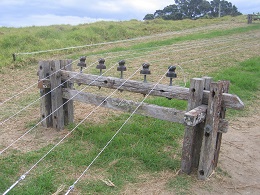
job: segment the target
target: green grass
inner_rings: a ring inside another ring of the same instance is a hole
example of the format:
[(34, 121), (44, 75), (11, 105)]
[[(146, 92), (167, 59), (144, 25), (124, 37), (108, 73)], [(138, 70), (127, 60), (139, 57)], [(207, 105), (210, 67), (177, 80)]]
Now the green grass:
[(184, 194), (188, 194), (192, 193), (192, 191), (190, 187), (191, 187), (191, 182), (192, 184), (191, 178), (190, 176), (182, 175), (169, 180), (167, 184), (167, 186), (170, 190), (174, 189), (175, 194), (179, 195), (182, 194), (182, 195)]
[[(8, 65), (17, 66), (38, 62), (38, 55), (20, 56), (18, 56), (16, 63), (12, 62), (12, 54), (14, 53), (38, 51), (75, 46), (111, 41), (128, 39), (172, 31), (172, 32), (182, 30), (210, 25), (232, 20), (245, 21), (244, 15), (236, 18), (230, 17), (226, 17), (209, 20), (210, 19), (193, 20), (171, 21), (157, 20), (141, 22), (141, 21), (134, 20), (122, 22), (99, 22), (91, 24), (84, 24), (76, 26), (64, 25), (56, 25), (45, 27), (35, 27), (35, 26), (23, 28), (12, 28), (0, 27), (0, 46), (1, 50), (0, 57), (1, 62), (0, 67)], [(81, 50), (74, 49), (69, 51), (46, 53), (48, 54), (39, 55), (44, 58), (59, 54), (66, 54), (78, 52)], [(185, 36), (187, 38), (184, 38), (169, 40), (165, 43), (163, 42), (160, 44), (171, 44), (177, 41), (185, 40), (191, 40)], [(158, 45), (158, 42), (153, 42), (134, 46), (134, 48), (146, 47), (152, 45)], [(191, 39), (197, 39), (195, 36)], [(122, 49), (118, 48), (117, 51)], [(256, 25), (252, 25), (251, 28)]]
[[(223, 36), (231, 35), (248, 32), (251, 31), (255, 31), (260, 30), (260, 25), (254, 25), (250, 26), (234, 28), (229, 30), (213, 30), (212, 32), (202, 33), (195, 33), (191, 35), (187, 35), (179, 36), (162, 40), (145, 42), (146, 43), (133, 44), (135, 45), (126, 48), (120, 47), (115, 47), (112, 49), (88, 53), (91, 54), (101, 54), (109, 52), (129, 51), (130, 50), (142, 50), (149, 48), (149, 51), (157, 50), (159, 46), (160, 47), (165, 46), (170, 46), (170, 45), (185, 41), (191, 41), (203, 39), (209, 39), (218, 37)], [(71, 58), (75, 58), (78, 56), (72, 55)]]
[[(91, 169), (102, 169), (113, 181), (117, 188), (109, 188), (100, 181), (89, 181), (89, 185), (85, 186), (81, 190), (88, 189), (89, 194), (97, 192), (108, 194), (113, 194), (124, 186), (127, 182), (134, 183), (138, 181), (137, 176), (145, 172), (155, 172), (165, 170), (178, 170), (180, 162), (180, 150), (179, 140), (183, 135), (183, 126), (181, 125), (159, 120), (155, 120), (147, 117), (135, 116), (123, 129), (103, 153), (97, 160)], [(72, 137), (58, 148), (48, 155), (44, 161), (37, 166), (36, 171), (32, 171), (25, 180), (22, 185), (14, 189), (13, 193), (36, 194), (46, 194), (53, 193), (59, 184), (71, 185), (76, 178), (73, 173), (82, 172), (111, 138), (123, 123), (128, 115), (119, 116), (111, 118), (109, 123), (102, 125), (81, 126), (74, 132)], [(24, 154), (14, 154), (1, 159), (0, 167), (1, 171), (0, 180), (0, 189), (2, 191), (12, 184), (17, 179), (17, 174), (23, 172), (31, 167), (51, 146), (47, 146), (37, 151), (31, 152)], [(72, 175), (70, 180), (64, 178), (70, 174)], [(87, 182), (83, 180), (78, 186), (84, 186), (82, 183)], [(116, 164), (108, 165), (115, 160)], [(165, 151), (169, 146), (171, 150)], [(46, 165), (51, 166), (46, 168)]]
[[(260, 88), (260, 57), (257, 57), (250, 59), (238, 64), (235, 66), (222, 69), (220, 72), (216, 72), (211, 75), (216, 81), (219, 80), (229, 80), (231, 84), (230, 83), (230, 88), (229, 93), (235, 94), (239, 96), (244, 103), (246, 108), (249, 105), (256, 99), (259, 94)], [(229, 110), (229, 113), (234, 116), (239, 114), (242, 115), (248, 113), (246, 112), (237, 111), (233, 110)]]

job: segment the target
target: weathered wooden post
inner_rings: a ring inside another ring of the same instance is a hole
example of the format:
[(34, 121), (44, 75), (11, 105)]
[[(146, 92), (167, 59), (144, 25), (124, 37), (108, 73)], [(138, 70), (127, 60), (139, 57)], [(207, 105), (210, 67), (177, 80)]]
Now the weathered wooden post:
[(39, 75), (38, 87), (40, 90), (41, 101), (40, 104), (41, 104), (40, 109), (42, 123), (42, 126), (47, 127), (52, 127), (53, 125), (52, 121), (52, 117), (50, 116), (51, 112), (51, 99), (50, 86), (46, 86), (48, 85), (44, 82), (48, 80), (49, 80), (50, 73), (50, 69), (49, 62), (47, 61), (40, 61), (39, 64), (38, 77)]
[[(63, 105), (64, 115), (64, 124), (67, 125), (70, 123), (73, 123), (74, 119), (74, 107), (73, 100), (69, 100), (69, 102), (67, 99), (63, 98), (63, 102), (64, 106)], [(72, 71), (72, 60), (61, 60), (60, 62), (62, 71), (63, 70)], [(73, 89), (73, 82), (69, 81), (65, 82), (67, 81), (63, 79), (60, 81), (65, 84), (62, 85), (62, 89), (63, 88)]]
[(247, 18), (248, 20), (248, 24), (252, 24), (252, 14), (248, 14)]
[[(224, 127), (227, 128), (226, 126), (221, 126), (220, 124), (217, 135), (216, 148), (214, 158), (214, 168), (217, 167), (217, 166), (219, 155), (221, 144), (222, 137), (222, 133), (225, 132)], [(223, 103), (221, 108), (220, 115), (220, 119), (224, 120), (226, 113), (226, 108), (224, 103)], [(229, 89), (230, 81), (223, 81), (223, 93), (228, 93)], [(227, 121), (226, 122), (227, 124)]]
[[(181, 168), (182, 172), (189, 174), (192, 170), (192, 166), (194, 159), (194, 151), (193, 151), (196, 140), (195, 140), (197, 136), (196, 135), (200, 130), (200, 128), (199, 123), (198, 125), (192, 126), (186, 126), (184, 138), (182, 151), (182, 155)], [(192, 78), (190, 84), (188, 100), (188, 106), (187, 111), (189, 111), (201, 105), (202, 104), (204, 85), (204, 79), (198, 78)]]
[(40, 89), (41, 96), (45, 96), (41, 100), (41, 119), (43, 120), (42, 125), (45, 127), (51, 127), (55, 128), (59, 130), (63, 129), (65, 125), (73, 121), (73, 102), (74, 101), (70, 100), (66, 103), (64, 103), (68, 100), (62, 98), (62, 88), (66, 87), (67, 88), (72, 88), (72, 83), (61, 79), (61, 69), (72, 70), (71, 64), (72, 60), (58, 60), (54, 61), (41, 61), (39, 64), (39, 69), (38, 73), (39, 77), (39, 82), (38, 86)]
[(59, 70), (60, 70), (61, 65), (59, 60), (55, 60), (57, 61), (52, 61), (50, 62), (50, 66), (51, 72), (50, 70), (51, 76), (50, 75), (51, 93), (51, 97), (52, 113), (53, 127), (59, 130), (63, 129), (64, 127), (64, 120), (63, 103), (62, 95), (61, 80), (61, 74)]
[[(197, 169), (199, 164), (200, 155), (202, 143), (203, 136), (205, 124), (205, 122), (203, 119), (197, 126), (199, 127), (196, 130), (194, 146), (193, 153), (193, 158), (192, 167)], [(212, 81), (213, 80), (212, 77), (202, 77), (203, 80), (204, 78), (204, 90), (210, 91), (210, 84)], [(205, 111), (204, 115), (205, 114), (206, 116), (206, 110), (207, 106), (205, 105), (201, 105), (204, 107)]]
[(210, 92), (208, 102), (207, 112), (205, 125), (203, 139), (201, 149), (200, 159), (199, 163), (198, 172), (198, 178), (204, 180), (211, 174), (215, 167), (214, 158), (216, 146), (217, 136), (218, 131), (219, 127), (220, 118), (220, 114), (222, 102), (223, 83), (224, 82), (220, 81), (216, 83), (212, 82), (210, 86)]

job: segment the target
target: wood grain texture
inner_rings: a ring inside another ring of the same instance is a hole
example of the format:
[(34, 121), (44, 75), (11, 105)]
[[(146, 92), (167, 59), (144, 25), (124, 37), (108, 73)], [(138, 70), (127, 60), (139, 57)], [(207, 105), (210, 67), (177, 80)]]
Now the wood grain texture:
[[(121, 79), (112, 77), (108, 77), (86, 74), (62, 70), (61, 75), (62, 79), (65, 80), (70, 78), (72, 82), (93, 86), (103, 87), (115, 89), (124, 84), (120, 89), (136, 93), (147, 94), (152, 90), (151, 95), (183, 100), (188, 100), (189, 93), (189, 89), (187, 88), (175, 86), (170, 86), (159, 84), (153, 89), (155, 83), (145, 83), (141, 81), (137, 81)], [(231, 94), (223, 93), (223, 105), (228, 108), (238, 109), (243, 109), (244, 105), (238, 96)], [(209, 94), (210, 92), (204, 89), (202, 103), (206, 105), (208, 104)]]
[[(40, 117), (42, 121), (41, 123), (43, 127), (52, 127), (53, 123), (52, 122), (52, 117), (48, 115), (52, 114), (51, 113), (51, 97), (50, 88), (46, 88), (42, 87), (40, 90), (40, 96), (42, 97), (40, 101), (41, 106), (40, 107)], [(48, 61), (40, 61), (39, 64), (38, 77), (39, 75), (39, 81), (46, 80), (46, 76), (48, 79), (50, 74), (50, 65)], [(42, 83), (44, 82), (39, 82)]]
[[(140, 103), (128, 100), (124, 100), (116, 98), (108, 98), (93, 94), (84, 92), (80, 92), (76, 90), (72, 90), (67, 88), (65, 89), (64, 87), (63, 92), (63, 98), (68, 99), (74, 98), (73, 99), (74, 101), (78, 101), (86, 103), (104, 107), (124, 112), (128, 112), (132, 113)], [(172, 108), (163, 107), (155, 105), (148, 104), (146, 103), (142, 103), (142, 104), (135, 113), (138, 114), (155, 118), (168, 121), (175, 122), (183, 124), (184, 123), (183, 118), (185, 111), (180, 111), (176, 109)]]
[[(185, 133), (183, 141), (182, 153), (181, 168), (182, 172), (189, 174), (191, 173), (192, 169), (192, 163), (194, 156), (193, 149), (194, 151), (195, 136), (197, 130), (198, 132), (199, 125), (194, 125), (196, 126), (186, 126), (185, 131)], [(196, 108), (202, 104), (202, 100), (204, 87), (204, 79), (198, 78), (192, 78), (190, 82), (189, 96), (188, 102), (188, 106), (187, 110), (189, 111), (195, 108)]]

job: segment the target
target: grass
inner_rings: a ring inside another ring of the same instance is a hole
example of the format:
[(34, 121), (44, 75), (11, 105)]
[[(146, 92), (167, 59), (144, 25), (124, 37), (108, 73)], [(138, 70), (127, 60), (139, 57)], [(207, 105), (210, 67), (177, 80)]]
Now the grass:
[[(126, 185), (139, 183), (142, 175), (151, 175), (165, 171), (175, 172), (180, 168), (181, 142), (184, 132), (184, 126), (182, 125), (135, 115), (121, 131), (83, 177), (76, 186), (76, 192), (83, 194), (119, 194)], [(129, 38), (197, 27), (230, 20), (231, 18), (223, 18), (219, 19), (190, 21), (186, 20), (181, 22), (177, 21), (162, 21), (158, 20), (143, 22), (133, 20), (128, 22), (101, 22), (94, 24), (88, 24), (76, 26), (65, 26), (33, 27), (17, 29), (7, 28), (0, 28), (0, 41), (0, 45), (4, 52), (0, 57), (3, 66), (12, 64), (8, 56), (12, 53), (17, 52), (40, 50), (78, 45)], [(97, 124), (93, 123), (80, 125), (66, 141), (54, 150), (28, 174), (25, 180), (12, 190), (10, 194), (50, 194), (56, 192), (61, 185), (66, 185), (64, 192), (87, 167), (99, 152), (111, 138), (129, 116), (128, 113), (111, 117), (103, 124)], [(215, 80), (231, 80), (230, 92), (238, 95), (246, 104), (250, 104), (256, 97), (256, 93), (259, 89), (260, 79), (260, 58), (256, 57), (241, 63), (237, 63), (230, 67), (224, 67), (221, 71), (211, 73)], [(40, 149), (25, 153), (13, 149), (0, 157), (0, 193), (5, 190), (43, 156), (54, 145), (50, 144)], [(216, 30), (202, 34), (197, 33), (170, 38), (160, 41), (153, 41), (136, 43), (126, 48), (130, 49), (140, 49), (150, 47), (171, 45), (173, 43), (206, 38), (210, 39), (216, 37), (255, 31), (259, 29), (259, 25), (252, 25), (245, 27), (234, 28), (231, 30)], [(184, 194), (192, 192), (190, 188), (193, 181), (190, 176), (181, 175), (170, 179), (167, 183), (167, 189), (178, 194)], [(167, 107), (172, 107), (185, 111), (188, 102), (164, 98), (149, 98), (146, 102)], [(19, 58), (14, 66), (18, 68), (20, 64), (36, 63), (39, 57)], [(112, 52), (125, 50), (124, 46), (106, 49), (100, 52)], [(115, 188), (106, 185), (100, 179), (109, 179), (115, 184)], [(20, 104), (31, 101), (31, 96), (27, 97)], [(67, 56), (79, 55), (76, 52), (67, 52)], [(28, 129), (37, 122), (33, 121), (27, 124)], [(68, 128), (73, 129), (76, 124), (71, 124)], [(43, 57), (54, 57), (49, 54)], [(99, 52), (91, 52), (94, 54)]]
[[(239, 96), (244, 103), (246, 108), (257, 98), (257, 94), (260, 90), (260, 57), (255, 57), (238, 64), (236, 66), (225, 68), (222, 71), (213, 73), (211, 76), (216, 80), (229, 80), (231, 84), (230, 83), (230, 88), (229, 93), (235, 94)], [(247, 112), (242, 112), (233, 110), (229, 110), (229, 112), (232, 116), (239, 115), (243, 115), (249, 113)]]
[[(228, 17), (224, 17), (220, 19), (214, 19), (210, 20), (206, 19), (196, 20), (171, 21), (157, 20), (141, 22), (141, 21), (134, 20), (123, 22), (99, 22), (91, 24), (84, 24), (76, 26), (64, 25), (55, 25), (47, 27), (35, 27), (35, 26), (23, 28), (12, 28), (0, 27), (0, 45), (1, 49), (0, 60), (1, 62), (0, 67), (12, 64), (17, 65), (32, 63), (35, 63), (35, 57), (37, 63), (38, 59), (34, 55), (30, 56), (26, 56), (26, 59), (22, 58), (18, 58), (18, 63), (12, 63), (12, 53), (28, 52), (75, 46), (111, 41), (128, 39), (138, 37), (173, 31), (171, 32), (187, 29), (220, 23), (233, 20), (243, 21), (245, 18), (241, 16), (236, 18)], [(55, 52), (50, 55), (59, 53), (60, 52)], [(44, 54), (42, 57), (50, 56)], [(64, 51), (69, 53), (72, 51)]]
[(191, 185), (191, 181), (192, 182), (190, 177), (188, 176), (181, 175), (169, 180), (167, 184), (167, 187), (170, 189), (174, 189), (176, 195), (177, 193), (177, 195), (184, 194), (188, 194), (192, 193), (191, 188), (190, 190)]
[[(152, 172), (166, 170), (178, 170), (180, 162), (179, 138), (183, 136), (183, 126), (178, 124), (157, 120), (146, 117), (134, 116), (130, 123), (123, 128), (121, 132), (98, 159), (92, 169), (100, 169), (111, 178), (118, 188), (111, 189), (99, 181), (90, 183), (87, 187), (90, 194), (98, 191), (108, 194), (113, 194), (125, 184), (129, 182), (137, 182), (137, 176), (145, 172)], [(82, 125), (74, 132), (72, 137), (57, 150), (55, 150), (46, 158), (44, 163), (38, 165), (37, 171), (31, 173), (24, 185), (15, 188), (13, 192), (14, 194), (22, 192), (25, 194), (36, 194), (40, 192), (43, 194), (47, 194), (56, 190), (58, 183), (64, 183), (68, 186), (72, 184), (70, 180), (64, 180), (68, 174), (72, 174), (83, 171), (108, 141), (125, 120), (127, 115), (111, 118), (109, 123), (102, 125), (90, 126), (90, 127)], [(38, 151), (30, 152), (26, 154), (15, 154), (2, 159), (0, 167), (1, 171), (0, 181), (1, 191), (9, 186), (15, 180), (18, 172), (23, 172), (35, 163), (51, 146), (47, 146)], [(165, 148), (171, 147), (170, 151), (165, 152)], [(83, 179), (80, 186), (86, 181)], [(47, 163), (51, 167), (45, 167)], [(15, 163), (9, 164), (10, 160)], [(72, 170), (68, 169), (72, 166)]]

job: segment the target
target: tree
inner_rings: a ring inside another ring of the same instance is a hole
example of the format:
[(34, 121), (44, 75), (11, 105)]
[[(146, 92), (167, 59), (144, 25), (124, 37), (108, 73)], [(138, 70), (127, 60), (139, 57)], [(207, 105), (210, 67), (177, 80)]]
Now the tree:
[[(236, 6), (232, 5), (232, 3), (227, 1), (221, 0), (223, 1), (219, 0), (214, 0), (212, 1), (211, 2), (211, 16), (216, 17), (219, 15), (219, 11), (221, 12), (220, 15), (223, 16), (229, 15), (234, 16), (241, 15), (240, 11), (239, 13)], [(219, 10), (219, 6), (220, 8), (222, 10)]]
[(154, 19), (154, 15), (152, 14), (148, 14), (142, 19), (145, 20), (153, 20)]
[[(211, 0), (213, 1), (209, 2), (206, 0), (174, 0), (175, 4), (167, 6), (162, 10), (156, 10), (154, 14), (147, 14), (144, 19), (145, 20), (149, 20), (157, 18), (161, 18), (165, 20), (179, 20), (187, 18), (191, 19), (198, 18), (202, 17), (206, 15), (213, 17), (218, 17), (219, 15), (224, 16), (228, 15), (235, 16), (240, 15), (242, 14), (238, 11), (236, 6), (232, 5), (232, 3), (224, 0)], [(219, 7), (221, 8), (219, 11)]]

